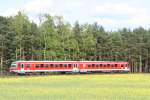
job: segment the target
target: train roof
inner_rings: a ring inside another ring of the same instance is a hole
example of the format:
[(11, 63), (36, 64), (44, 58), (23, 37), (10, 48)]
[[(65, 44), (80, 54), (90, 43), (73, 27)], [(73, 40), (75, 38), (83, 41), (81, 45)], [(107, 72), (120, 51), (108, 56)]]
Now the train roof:
[(61, 63), (59, 62), (68, 63), (66, 62), (70, 63), (68, 62), (72, 63), (76, 62), (80, 62), (83, 63), (81, 62), (85, 63), (89, 63), (87, 62), (92, 63), (92, 62), (95, 63), (103, 63), (101, 62), (106, 63), (104, 62), (109, 63), (107, 62), (114, 63), (112, 62), (117, 63), (129, 63), (126, 61), (16, 61), (13, 63), (18, 62), (28, 62), (32, 63), (37, 62), (41, 63), (42, 62), (46, 63), (51, 62), (58, 63), (56, 62)]

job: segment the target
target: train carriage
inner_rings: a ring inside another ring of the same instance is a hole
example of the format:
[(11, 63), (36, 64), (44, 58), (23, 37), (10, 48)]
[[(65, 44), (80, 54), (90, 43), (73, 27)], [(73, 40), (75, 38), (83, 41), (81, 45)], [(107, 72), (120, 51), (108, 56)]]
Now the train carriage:
[(117, 71), (125, 72), (129, 72), (130, 70), (128, 62), (122, 62), (106, 61), (17, 61), (12, 63), (10, 68), (10, 72), (23, 74), (27, 73), (31, 73), (40, 72), (38, 73), (47, 72), (73, 72), (80, 73), (85, 72), (83, 73), (88, 72), (98, 72), (96, 71), (103, 72), (119, 72)]

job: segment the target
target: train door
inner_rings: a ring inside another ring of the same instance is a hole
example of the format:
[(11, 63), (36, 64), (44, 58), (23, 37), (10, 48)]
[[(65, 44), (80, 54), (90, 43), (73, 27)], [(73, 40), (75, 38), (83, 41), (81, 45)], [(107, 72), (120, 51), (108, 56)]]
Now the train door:
[(24, 69), (25, 70), (24, 68), (24, 64), (21, 64), (21, 72), (19, 73), (25, 73)]
[(21, 64), (21, 71), (24, 71), (24, 64)]
[(78, 71), (79, 73), (79, 64), (73, 64), (73, 72), (77, 73)]

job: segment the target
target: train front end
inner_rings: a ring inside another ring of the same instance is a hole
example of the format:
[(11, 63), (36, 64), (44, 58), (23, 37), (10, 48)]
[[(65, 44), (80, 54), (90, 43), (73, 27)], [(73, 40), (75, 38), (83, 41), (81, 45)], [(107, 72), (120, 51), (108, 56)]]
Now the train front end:
[(10, 73), (16, 73), (17, 69), (17, 65), (16, 62), (12, 62), (12, 63), (9, 69)]

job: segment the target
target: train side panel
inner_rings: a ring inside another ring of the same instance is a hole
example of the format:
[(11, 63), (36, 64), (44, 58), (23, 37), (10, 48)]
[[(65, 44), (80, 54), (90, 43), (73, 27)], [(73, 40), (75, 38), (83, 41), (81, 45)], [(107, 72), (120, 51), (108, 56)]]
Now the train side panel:
[(114, 62), (110, 61), (112, 62), (106, 61), (108, 62), (100, 61), (53, 61), (55, 62), (51, 61), (19, 61), (15, 63), (16, 65), (16, 67), (14, 68), (10, 68), (10, 72), (11, 71), (18, 73), (26, 73), (43, 72), (87, 72), (104, 71), (110, 72), (117, 71), (130, 71), (129, 65), (128, 62)]

